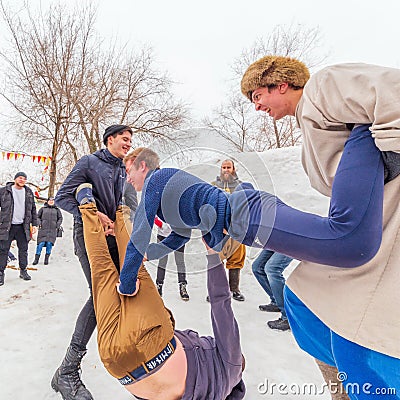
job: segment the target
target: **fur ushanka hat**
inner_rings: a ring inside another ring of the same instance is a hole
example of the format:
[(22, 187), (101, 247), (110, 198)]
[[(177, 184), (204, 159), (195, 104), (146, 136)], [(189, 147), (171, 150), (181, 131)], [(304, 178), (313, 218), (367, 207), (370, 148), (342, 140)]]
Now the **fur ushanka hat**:
[(301, 62), (293, 58), (277, 56), (266, 56), (251, 64), (244, 74), (241, 83), (241, 92), (252, 101), (252, 94), (258, 87), (266, 87), (272, 85), (277, 85), (286, 82), (294, 87), (303, 88), (310, 76), (308, 68)]

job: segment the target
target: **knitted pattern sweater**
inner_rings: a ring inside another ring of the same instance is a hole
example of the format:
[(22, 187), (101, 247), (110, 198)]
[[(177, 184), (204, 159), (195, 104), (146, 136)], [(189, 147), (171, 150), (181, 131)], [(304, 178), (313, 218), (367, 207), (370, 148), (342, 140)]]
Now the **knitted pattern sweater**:
[[(124, 263), (120, 276), (119, 292), (123, 294), (132, 294), (136, 288), (137, 273), (145, 254), (148, 260), (158, 259), (179, 248), (189, 241), (192, 229), (199, 229), (208, 245), (219, 253), (228, 237), (223, 234), (223, 229), (229, 226), (228, 216), (229, 212), (228, 194), (220, 189), (184, 171), (172, 168), (166, 168), (149, 172), (144, 184), (141, 201), (136, 212), (133, 231), (128, 245)], [(171, 234), (161, 242), (149, 244), (154, 220), (156, 215), (171, 226), (172, 230)]]

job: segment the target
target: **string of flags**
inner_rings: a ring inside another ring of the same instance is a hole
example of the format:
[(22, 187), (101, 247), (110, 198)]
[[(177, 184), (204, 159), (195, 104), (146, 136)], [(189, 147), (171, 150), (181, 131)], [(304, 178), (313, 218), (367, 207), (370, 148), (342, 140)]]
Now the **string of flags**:
[(20, 160), (20, 159), (24, 160), (26, 156), (27, 157), (30, 157), (34, 163), (36, 162), (39, 164), (44, 164), (47, 168), (50, 166), (52, 158), (48, 156), (38, 155), (29, 155), (25, 153), (17, 152), (10, 152), (2, 151), (2, 159), (5, 160)]
[(5, 151), (1, 151), (2, 159), (4, 160), (15, 161), (20, 160), (24, 161), (26, 157), (31, 158), (32, 162), (44, 165), (44, 167), (41, 174), (41, 182), (44, 182), (45, 178), (45, 174), (49, 174), (49, 168), (51, 163), (52, 157), (48, 156), (38, 155), (30, 155), (26, 153), (21, 152)]

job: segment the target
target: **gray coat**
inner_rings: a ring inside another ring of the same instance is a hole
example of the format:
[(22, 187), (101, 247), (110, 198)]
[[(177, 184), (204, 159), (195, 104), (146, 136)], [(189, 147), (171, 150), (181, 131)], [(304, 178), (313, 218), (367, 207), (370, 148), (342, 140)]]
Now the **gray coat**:
[(55, 206), (51, 206), (45, 203), (43, 207), (39, 210), (38, 215), (39, 230), (38, 232), (37, 243), (46, 242), (50, 242), (54, 244), (56, 240), (57, 234), (57, 229), (61, 226), (63, 219), (62, 214), (59, 208)]
[[(15, 182), (8, 182), (5, 187), (0, 187), (0, 240), (8, 240), (10, 230), (11, 226), (14, 208), (14, 201), (12, 193), (12, 187)], [(37, 218), (36, 207), (32, 190), (28, 187), (24, 185), (25, 191), (25, 213), (23, 225), (27, 241), (30, 241), (30, 225), (37, 226)]]

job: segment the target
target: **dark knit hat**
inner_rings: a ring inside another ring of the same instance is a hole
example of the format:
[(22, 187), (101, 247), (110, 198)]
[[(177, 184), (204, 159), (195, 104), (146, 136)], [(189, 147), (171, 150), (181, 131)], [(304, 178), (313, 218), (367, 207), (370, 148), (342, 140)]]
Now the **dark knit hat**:
[(303, 88), (310, 77), (309, 69), (301, 62), (293, 58), (277, 56), (266, 56), (251, 64), (244, 74), (241, 83), (241, 92), (252, 101), (252, 94), (256, 89), (286, 82), (291, 85), (296, 87)]
[(105, 131), (103, 135), (103, 142), (106, 146), (108, 137), (113, 135), (116, 133), (125, 132), (123, 131), (128, 131), (132, 134), (133, 133), (131, 128), (129, 126), (123, 125), (111, 125), (105, 129)]
[(26, 179), (27, 179), (27, 177), (26, 173), (22, 172), (17, 172), (14, 177), (14, 180), (17, 179), (17, 178), (22, 176), (23, 177)]

